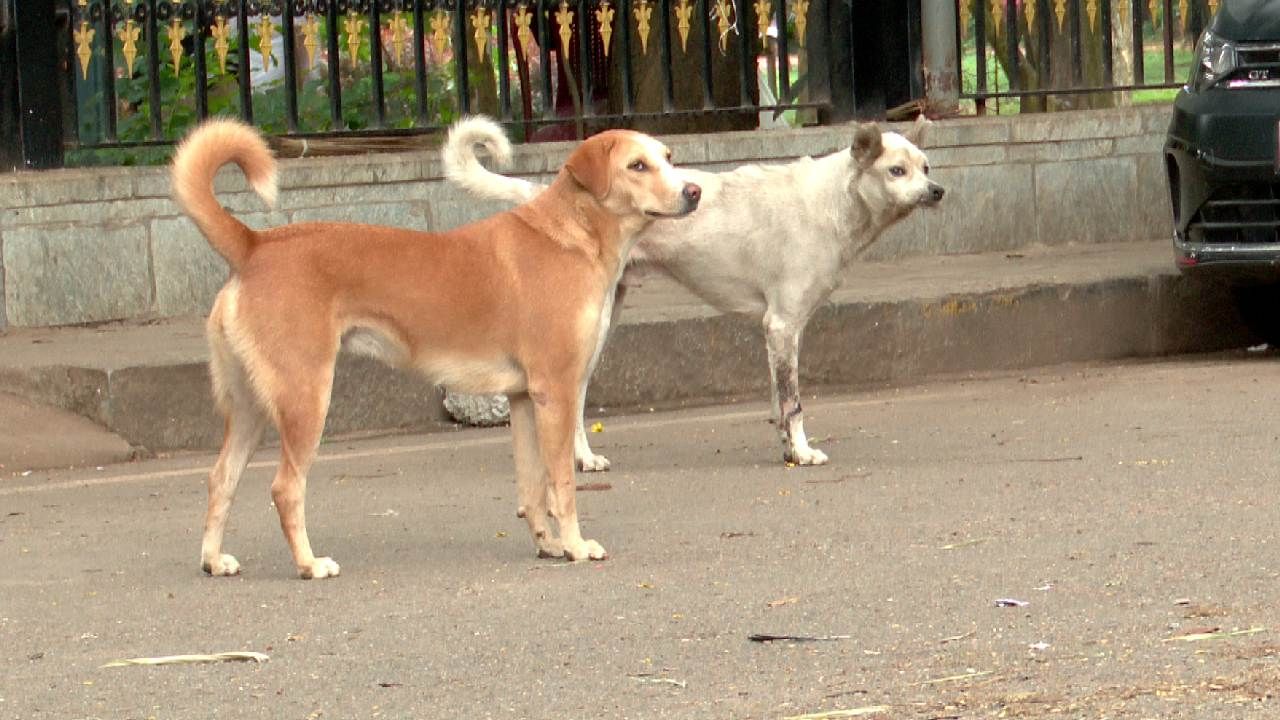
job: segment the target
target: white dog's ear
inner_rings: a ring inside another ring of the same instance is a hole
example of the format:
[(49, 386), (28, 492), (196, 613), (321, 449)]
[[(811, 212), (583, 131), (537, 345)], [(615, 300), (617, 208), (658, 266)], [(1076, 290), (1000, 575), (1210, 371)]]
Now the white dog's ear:
[(916, 117), (916, 120), (911, 127), (902, 134), (907, 140), (918, 147), (920, 146), (924, 139), (927, 129), (934, 124), (922, 113)]
[(873, 123), (865, 123), (859, 125), (855, 133), (850, 152), (859, 166), (865, 168), (873, 164), (883, 151), (882, 134), (877, 125)]

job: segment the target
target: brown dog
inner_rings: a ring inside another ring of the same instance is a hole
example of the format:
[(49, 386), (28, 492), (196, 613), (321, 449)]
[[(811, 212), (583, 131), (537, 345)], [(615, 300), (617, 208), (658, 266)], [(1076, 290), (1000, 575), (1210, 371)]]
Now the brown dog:
[[(281, 461), (271, 489), (283, 529), (301, 578), (338, 576), (338, 563), (313, 554), (305, 526), (305, 476), (316, 452), (327, 413), (336, 358), (344, 337), (352, 347), (464, 391), (509, 394), (519, 499), (540, 556), (601, 559), (607, 553), (598, 543), (581, 537), (575, 502), (573, 443), (577, 398), (616, 284), (635, 236), (654, 218), (682, 216), (696, 208), (701, 189), (678, 178), (665, 147), (651, 137), (628, 131), (609, 131), (588, 139), (571, 155), (551, 188), (523, 206), (445, 233), (427, 233), (387, 227), (334, 223), (294, 224), (257, 232), (247, 227), (219, 205), (211, 189), (215, 173), (224, 163), (237, 163), (256, 192), (270, 205), (276, 196), (276, 163), (258, 132), (236, 121), (216, 120), (204, 124), (182, 143), (173, 162), (173, 183), (178, 202), (231, 267), (231, 278), (217, 295), (207, 326), (215, 400), (225, 419), (225, 442), (208, 482), (208, 507), (202, 546), (202, 568), (211, 575), (235, 575), (240, 563), (221, 549), (224, 530), (237, 483), (269, 420), (280, 431)], [(548, 530), (547, 511), (558, 523), (559, 539)]]

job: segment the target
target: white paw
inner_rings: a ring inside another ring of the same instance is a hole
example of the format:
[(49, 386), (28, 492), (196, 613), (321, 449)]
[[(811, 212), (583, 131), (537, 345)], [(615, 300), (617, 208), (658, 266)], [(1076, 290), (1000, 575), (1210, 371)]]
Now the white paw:
[(607, 558), (607, 553), (601, 545), (593, 540), (583, 540), (572, 547), (566, 546), (564, 549), (564, 554), (567, 559), (575, 562), (587, 560), (603, 560)]
[(299, 567), (299, 574), (302, 579), (320, 579), (332, 577), (337, 577), (340, 573), (340, 568), (338, 564), (329, 557), (320, 557), (315, 559), (310, 566)]
[(788, 463), (792, 463), (796, 465), (806, 466), (827, 464), (829, 458), (820, 450), (809, 447), (802, 448), (792, 448), (784, 453), (784, 461)]
[(237, 559), (233, 556), (229, 554), (221, 554), (216, 562), (205, 561), (202, 565), (203, 570), (211, 576), (231, 576), (238, 575), (240, 571), (240, 565)]
[(577, 458), (577, 466), (580, 471), (587, 472), (597, 472), (608, 471), (610, 468), (610, 461), (605, 456), (592, 453), (589, 453)]

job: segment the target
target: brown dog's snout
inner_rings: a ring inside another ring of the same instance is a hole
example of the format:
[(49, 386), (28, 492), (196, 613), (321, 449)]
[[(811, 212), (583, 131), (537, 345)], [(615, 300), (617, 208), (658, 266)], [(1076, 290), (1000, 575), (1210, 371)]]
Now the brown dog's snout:
[(687, 204), (691, 209), (696, 207), (700, 200), (701, 196), (701, 187), (692, 183), (686, 183), (683, 189), (682, 194)]

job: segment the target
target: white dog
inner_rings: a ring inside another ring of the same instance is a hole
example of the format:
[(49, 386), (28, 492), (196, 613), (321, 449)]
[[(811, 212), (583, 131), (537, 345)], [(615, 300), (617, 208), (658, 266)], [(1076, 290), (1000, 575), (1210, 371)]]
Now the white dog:
[[(774, 408), (786, 462), (809, 466), (826, 463), (827, 455), (810, 446), (804, 430), (798, 383), (798, 353), (801, 335), (812, 314), (836, 288), (846, 265), (874, 243), (884, 230), (921, 206), (937, 206), (946, 191), (930, 179), (926, 155), (915, 145), (928, 121), (921, 118), (906, 136), (866, 124), (857, 126), (851, 148), (817, 158), (806, 157), (780, 165), (748, 165), (716, 174), (683, 168), (684, 175), (703, 189), (699, 211), (683, 219), (652, 226), (640, 234), (618, 292), (608, 311), (615, 323), (628, 276), (647, 267), (660, 269), (720, 311), (751, 314), (761, 319), (766, 339)], [(510, 145), (502, 129), (488, 118), (472, 117), (454, 125), (442, 150), (446, 177), (478, 196), (524, 203), (545, 187), (488, 171), (478, 161), (474, 148), (483, 146), (500, 166), (510, 158)], [(607, 470), (610, 462), (589, 448), (580, 413), (575, 439), (575, 459), (583, 471)], [(601, 332), (591, 368), (595, 367), (607, 333)], [(585, 384), (579, 398), (579, 411), (585, 403)]]

